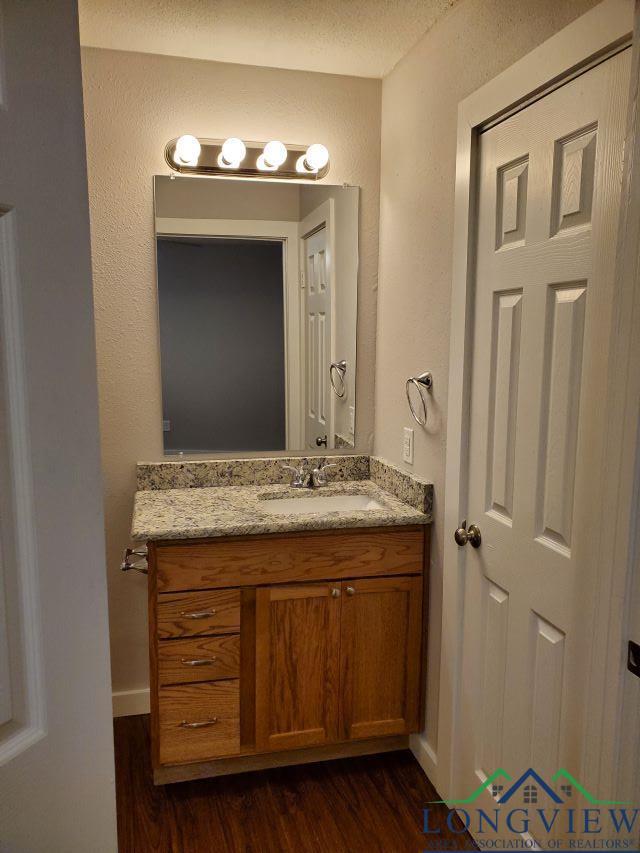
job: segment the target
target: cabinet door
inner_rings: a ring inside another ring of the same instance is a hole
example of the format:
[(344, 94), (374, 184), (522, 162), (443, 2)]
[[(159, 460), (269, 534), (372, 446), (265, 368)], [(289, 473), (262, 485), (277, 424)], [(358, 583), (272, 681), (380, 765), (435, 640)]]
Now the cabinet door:
[(323, 583), (261, 588), (256, 591), (256, 748), (269, 750), (290, 749), (338, 741), (339, 704), (340, 584)]
[(422, 583), (420, 576), (347, 581), (343, 582), (341, 662), (342, 727), (343, 737), (350, 739), (364, 738), (408, 733), (419, 730), (420, 697)]

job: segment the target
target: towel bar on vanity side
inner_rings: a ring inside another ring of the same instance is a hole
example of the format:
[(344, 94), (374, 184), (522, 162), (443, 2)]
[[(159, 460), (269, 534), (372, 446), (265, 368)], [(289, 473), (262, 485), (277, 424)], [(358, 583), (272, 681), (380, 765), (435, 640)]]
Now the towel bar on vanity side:
[[(123, 554), (123, 558), (120, 567), (123, 572), (131, 571), (132, 570), (146, 575), (148, 574), (147, 557), (148, 556), (146, 547), (137, 549), (126, 548)], [(131, 557), (141, 558), (139, 560), (131, 561)]]

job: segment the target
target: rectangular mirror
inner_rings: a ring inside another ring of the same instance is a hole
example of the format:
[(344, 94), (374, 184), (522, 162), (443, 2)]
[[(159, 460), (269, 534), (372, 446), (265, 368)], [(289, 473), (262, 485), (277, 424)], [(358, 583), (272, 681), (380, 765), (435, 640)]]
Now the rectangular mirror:
[(358, 188), (209, 178), (155, 176), (154, 187), (157, 272), (162, 377), (164, 453), (345, 449), (355, 447), (355, 389), (358, 257)]

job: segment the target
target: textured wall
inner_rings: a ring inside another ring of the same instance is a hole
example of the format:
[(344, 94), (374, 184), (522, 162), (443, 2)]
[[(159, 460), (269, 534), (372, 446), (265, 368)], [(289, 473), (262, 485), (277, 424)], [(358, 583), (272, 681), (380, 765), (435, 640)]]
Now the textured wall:
[[(432, 543), (427, 725), (427, 739), (436, 748), (440, 642), (442, 549), (443, 530), (444, 480), (452, 261), (457, 105), (464, 98), (592, 6), (596, 0), (539, 0), (534, 4), (505, 0), (462, 0), (435, 25), (383, 81), (380, 238), (375, 435), (376, 453), (405, 469), (431, 479), (435, 485), (435, 517)], [(404, 383), (408, 376), (430, 369), (435, 379), (429, 427), (423, 431), (411, 419), (405, 399)], [(402, 462), (402, 427), (415, 427), (415, 459), (413, 467)]]
[(372, 441), (379, 205), (380, 81), (85, 48), (82, 55), (88, 159), (103, 464), (105, 483), (107, 553), (109, 577), (113, 684), (115, 692), (144, 688), (148, 682), (146, 626), (146, 580), (141, 576), (123, 575), (117, 570), (121, 551), (127, 543), (135, 482), (135, 462), (162, 458), (160, 374), (154, 260), (152, 176), (169, 171), (162, 155), (166, 141), (183, 133), (217, 137), (236, 135), (249, 139), (279, 138), (293, 143), (323, 141), (333, 155), (329, 182), (361, 185), (358, 387), (359, 448), (368, 451)]

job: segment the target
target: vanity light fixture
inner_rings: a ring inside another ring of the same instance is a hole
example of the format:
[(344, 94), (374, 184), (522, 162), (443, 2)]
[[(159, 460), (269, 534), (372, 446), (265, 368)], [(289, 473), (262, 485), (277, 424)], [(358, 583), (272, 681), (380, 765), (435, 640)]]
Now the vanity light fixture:
[(165, 159), (172, 170), (181, 174), (191, 174), (264, 178), (304, 180), (315, 181), (325, 177), (329, 170), (329, 152), (324, 145), (317, 143), (307, 146), (286, 144), (276, 139), (265, 143), (247, 142), (235, 137), (220, 140), (200, 138), (185, 135), (169, 142), (165, 148)]
[(175, 144), (175, 149), (173, 157), (175, 164), (179, 166), (184, 166), (193, 167), (197, 166), (201, 151), (201, 145), (199, 141), (195, 136), (186, 134), (178, 138)]
[(220, 153), (217, 159), (218, 164), (221, 168), (228, 169), (238, 169), (246, 155), (246, 147), (243, 141), (238, 138), (232, 137), (225, 140), (222, 145)]

